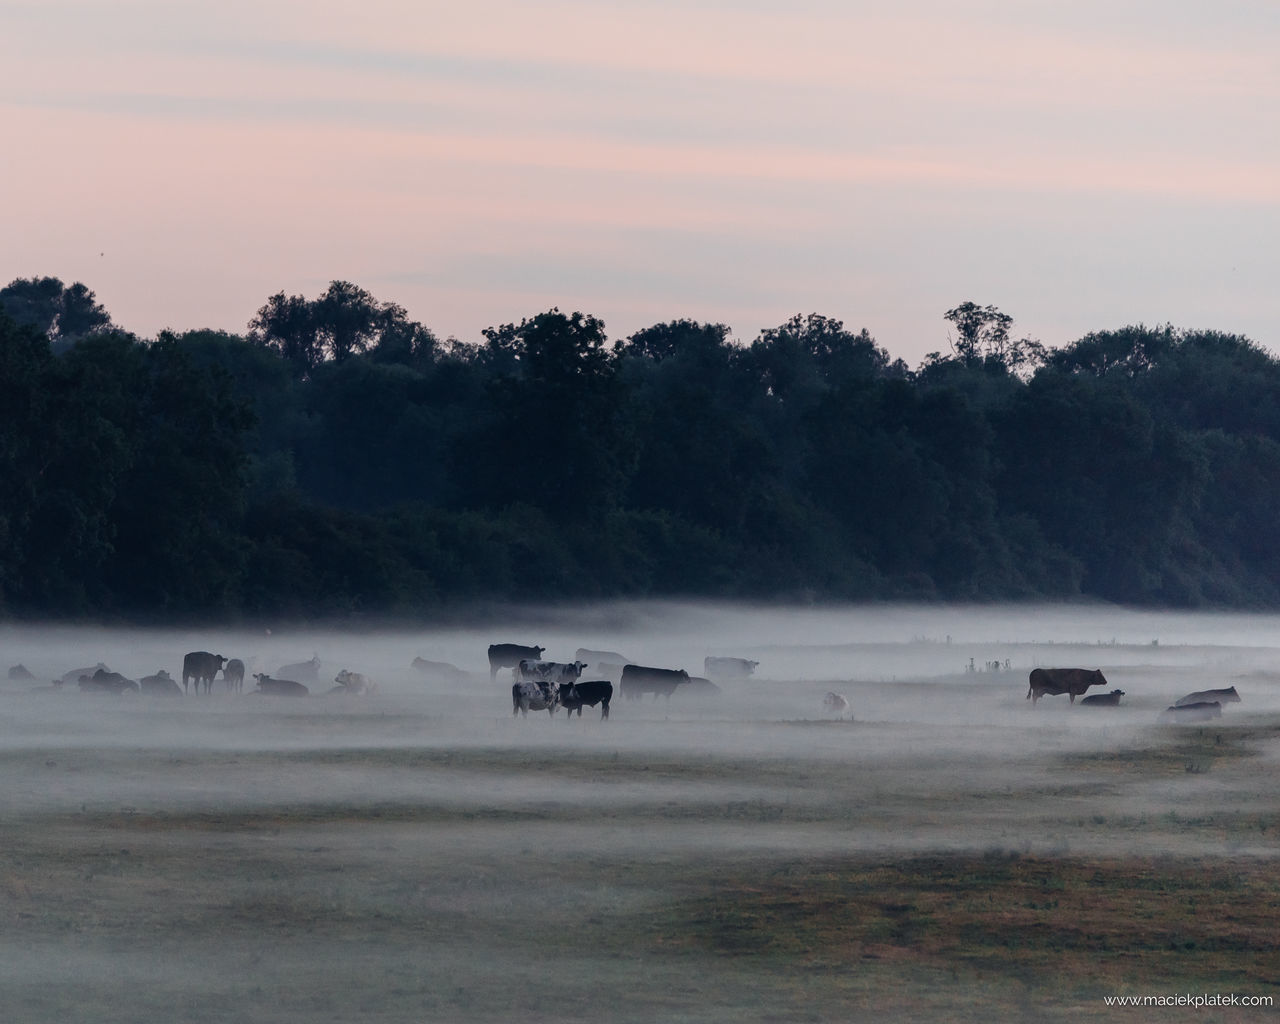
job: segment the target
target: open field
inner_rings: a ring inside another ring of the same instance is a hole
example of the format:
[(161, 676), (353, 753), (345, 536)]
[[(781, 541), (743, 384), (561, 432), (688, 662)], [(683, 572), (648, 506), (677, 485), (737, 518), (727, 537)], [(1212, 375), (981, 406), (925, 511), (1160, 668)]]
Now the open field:
[[(1280, 618), (1140, 615), (1109, 609), (903, 609), (808, 611), (639, 605), (513, 619), (507, 626), (410, 634), (194, 633), (0, 629), (0, 658), (33, 670), (36, 681), (0, 681), (0, 1012), (7, 1021), (432, 1021), (1259, 1020), (1275, 1007), (1107, 1007), (1104, 997), (1122, 995), (1280, 996), (1280, 794)], [(509, 671), (491, 683), (483, 652), (491, 639), (543, 644), (560, 661), (582, 646), (619, 650), (644, 663), (701, 670), (703, 655), (741, 655), (761, 662), (752, 679), (722, 682), (719, 697), (613, 702), (611, 717), (511, 716)], [(45, 679), (100, 660), (134, 678), (162, 667), (179, 676), (183, 652), (201, 648), (247, 659), (256, 672), (319, 655), (324, 683), (344, 667), (376, 678), (379, 695), (288, 700), (214, 693), (200, 698), (109, 697), (43, 689)], [(1053, 664), (1098, 668), (1127, 695), (1119, 709), (1070, 707), (1065, 696), (1025, 701), (1028, 670)], [(1209, 725), (1158, 725), (1158, 712), (1186, 692), (1231, 684), (1244, 698)], [(457, 664), (471, 676), (437, 683), (408, 667), (414, 656)], [(851, 713), (835, 720), (822, 710), (827, 690), (847, 696)]]

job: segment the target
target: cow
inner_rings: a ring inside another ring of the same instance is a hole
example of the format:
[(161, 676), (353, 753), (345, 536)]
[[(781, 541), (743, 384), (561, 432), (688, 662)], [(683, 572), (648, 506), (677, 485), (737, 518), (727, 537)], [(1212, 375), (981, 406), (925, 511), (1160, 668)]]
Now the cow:
[(367, 696), (377, 693), (377, 684), (363, 674), (350, 672), (344, 669), (339, 672), (334, 681), (339, 685), (327, 693), (331, 694), (343, 693), (355, 696)]
[(1098, 694), (1081, 697), (1081, 705), (1100, 706), (1119, 706), (1121, 697), (1125, 696), (1125, 691), (1116, 689), (1106, 694)]
[(833, 692), (828, 692), (824, 698), (823, 705), (827, 713), (836, 715), (842, 717), (849, 707), (849, 703), (846, 697), (840, 694)]
[(632, 660), (616, 652), (580, 648), (574, 653), (575, 661), (581, 661), (593, 666), (599, 663), (607, 663), (626, 664)]
[(529, 710), (546, 710), (553, 716), (558, 705), (558, 690), (549, 683), (536, 681), (516, 681), (512, 687), (513, 716), (520, 714), (526, 717)]
[(1041, 696), (1068, 694), (1073, 705), (1077, 696), (1083, 695), (1090, 686), (1108, 684), (1101, 670), (1090, 670), (1074, 668), (1066, 669), (1052, 669), (1036, 668), (1031, 671), (1029, 679), (1029, 689), (1026, 697), (1033, 700), (1033, 708)]
[(258, 682), (258, 689), (250, 693), (268, 696), (297, 697), (305, 697), (309, 695), (309, 689), (303, 684), (294, 680), (273, 678), (264, 673), (254, 673), (253, 678)]
[(12, 680), (18, 680), (29, 681), (37, 678), (22, 664), (20, 663), (11, 667), (8, 671), (8, 678)]
[(142, 677), (139, 682), (142, 693), (153, 695), (164, 695), (168, 696), (181, 695), (182, 692), (176, 683), (166, 670), (162, 669), (155, 674)]
[(194, 693), (198, 695), (202, 681), (207, 695), (210, 691), (213, 679), (222, 668), (226, 661), (225, 657), (202, 651), (188, 653), (184, 658), (182, 679), (184, 696), (187, 691), (189, 681), (193, 679), (195, 684)]
[(685, 687), (685, 691), (693, 696), (714, 697), (720, 696), (722, 692), (721, 688), (713, 681), (705, 677), (691, 677)]
[(228, 691), (239, 693), (243, 691), (243, 681), (246, 667), (241, 659), (229, 659), (223, 669), (223, 679)]
[(122, 674), (98, 668), (92, 675), (82, 675), (77, 682), (82, 692), (106, 692), (118, 695), (127, 692), (138, 692), (140, 686), (136, 681), (126, 678)]
[(583, 662), (566, 663), (548, 662), (524, 659), (517, 664), (515, 671), (516, 682), (528, 681), (549, 683), (555, 686), (565, 683), (577, 682), (587, 664)]
[(470, 674), (464, 670), (452, 664), (448, 663), (427, 660), (420, 657), (415, 657), (410, 666), (421, 672), (429, 678), (446, 683), (465, 683), (470, 681)]
[(76, 682), (83, 676), (91, 676), (96, 671), (100, 670), (105, 671), (109, 671), (108, 667), (105, 663), (99, 662), (95, 666), (91, 667), (70, 670), (61, 676), (61, 683), (67, 683)]
[(578, 682), (560, 683), (558, 691), (558, 704), (567, 710), (567, 718), (571, 718), (575, 709), (581, 719), (583, 705), (594, 707), (598, 703), (602, 705), (602, 720), (609, 718), (609, 704), (613, 694), (613, 684), (608, 680), (591, 680)]
[(318, 682), (319, 678), (320, 659), (313, 653), (313, 658), (305, 662), (281, 666), (277, 671), (277, 678), (299, 682)]
[(496, 680), (497, 671), (502, 668), (517, 668), (521, 660), (539, 660), (546, 648), (539, 646), (526, 646), (508, 643), (490, 645), (488, 649), (488, 658), (491, 675), (491, 681)]
[(734, 657), (708, 657), (704, 658), (704, 672), (707, 677), (714, 678), (743, 679), (751, 675), (760, 662)]
[(1195, 722), (1216, 719), (1221, 717), (1221, 702), (1198, 702), (1187, 704), (1170, 706), (1161, 713), (1159, 720), (1163, 722)]
[(1175, 707), (1199, 703), (1216, 702), (1222, 704), (1242, 701), (1234, 686), (1228, 688), (1199, 691), (1186, 695), (1175, 702)]
[(668, 699), (678, 686), (689, 683), (690, 678), (686, 669), (674, 670), (629, 664), (624, 667), (621, 679), (621, 691), (625, 699), (640, 699), (644, 693), (652, 692), (656, 698), (661, 694)]

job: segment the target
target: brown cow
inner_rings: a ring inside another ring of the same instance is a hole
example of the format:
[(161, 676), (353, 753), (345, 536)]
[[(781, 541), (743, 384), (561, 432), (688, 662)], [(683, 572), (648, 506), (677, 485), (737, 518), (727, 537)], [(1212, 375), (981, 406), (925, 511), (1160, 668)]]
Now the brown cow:
[(1036, 668), (1030, 674), (1027, 698), (1032, 699), (1034, 707), (1039, 698), (1046, 695), (1068, 694), (1073, 705), (1077, 696), (1083, 695), (1090, 686), (1108, 684), (1101, 670), (1088, 670), (1075, 668), (1059, 669)]

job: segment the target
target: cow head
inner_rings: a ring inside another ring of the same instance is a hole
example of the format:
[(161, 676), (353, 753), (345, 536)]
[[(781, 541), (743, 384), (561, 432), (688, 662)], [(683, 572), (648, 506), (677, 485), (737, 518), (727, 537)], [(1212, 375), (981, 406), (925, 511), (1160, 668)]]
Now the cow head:
[(541, 646), (534, 646), (531, 648), (537, 652), (537, 658), (541, 659), (544, 652), (545, 652), (546, 648)]
[(342, 669), (335, 677), (334, 681), (341, 685), (347, 685), (351, 679), (351, 674), (347, 669)]

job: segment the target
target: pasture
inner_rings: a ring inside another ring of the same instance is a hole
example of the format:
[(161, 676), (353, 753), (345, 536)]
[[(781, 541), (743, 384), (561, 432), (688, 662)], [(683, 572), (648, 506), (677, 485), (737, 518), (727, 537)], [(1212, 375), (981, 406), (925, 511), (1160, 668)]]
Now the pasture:
[[(0, 680), (0, 1001), (5, 1019), (29, 1021), (450, 1021), (1255, 1020), (1273, 1009), (1105, 1006), (1108, 995), (1279, 995), (1280, 803), (1274, 784), (1280, 740), (1280, 620), (1273, 617), (1162, 615), (1084, 608), (787, 610), (646, 604), (510, 616), (504, 624), (413, 633), (169, 633), (4, 627), (0, 658), (31, 669), (37, 681)], [(511, 717), (510, 671), (491, 683), (484, 648), (492, 641), (539, 643), (564, 661), (580, 646), (624, 650), (640, 662), (699, 671), (707, 654), (759, 660), (754, 676), (722, 683), (720, 694), (613, 702), (611, 715)], [(217, 681), (209, 697), (90, 694), (41, 688), (51, 677), (100, 660), (131, 677), (179, 667), (187, 650), (242, 658), (253, 673), (318, 656), (322, 693), (341, 668), (376, 680), (377, 695), (277, 699), (225, 693)], [(1118, 708), (1071, 707), (1064, 696), (1025, 700), (1031, 667), (1099, 667), (1126, 696)], [(1243, 698), (1210, 724), (1157, 725), (1158, 713), (1186, 692), (1231, 685)], [(415, 657), (458, 666), (466, 676), (440, 682), (410, 667)], [(823, 709), (826, 692), (844, 694), (850, 710), (839, 719)]]

